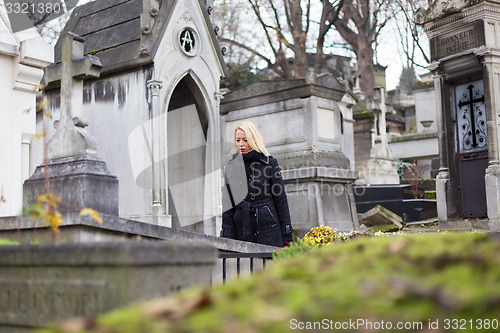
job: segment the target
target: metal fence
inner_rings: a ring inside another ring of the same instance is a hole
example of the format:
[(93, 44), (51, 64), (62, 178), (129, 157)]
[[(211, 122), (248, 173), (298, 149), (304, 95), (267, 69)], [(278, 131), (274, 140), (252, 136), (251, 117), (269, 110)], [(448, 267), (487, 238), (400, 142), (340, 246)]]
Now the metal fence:
[[(260, 270), (265, 268), (267, 260), (272, 260), (273, 256), (272, 252), (258, 253), (245, 253), (223, 252), (219, 252), (219, 258), (223, 262), (221, 263), (222, 269), (222, 283), (226, 283), (229, 276), (234, 277), (234, 276), (239, 277), (244, 269), (247, 274), (252, 274), (256, 270)], [(228, 262), (235, 260), (236, 264), (235, 270), (237, 271), (235, 275), (233, 271), (232, 274), (228, 274), (234, 269), (234, 264), (229, 267)]]

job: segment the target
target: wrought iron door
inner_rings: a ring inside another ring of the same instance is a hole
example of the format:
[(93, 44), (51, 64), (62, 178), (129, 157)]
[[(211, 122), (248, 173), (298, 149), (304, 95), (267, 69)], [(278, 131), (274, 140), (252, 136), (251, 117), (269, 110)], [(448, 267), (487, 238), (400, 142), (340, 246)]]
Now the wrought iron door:
[(483, 79), (454, 86), (454, 95), (455, 97), (454, 106), (456, 117), (456, 131), (457, 163), (459, 178), (459, 189), (461, 201), (461, 209), (462, 217), (471, 218), (477, 218), (486, 217), (487, 213), (484, 175), (485, 177), (485, 170), (488, 164), (488, 147), (484, 90)]

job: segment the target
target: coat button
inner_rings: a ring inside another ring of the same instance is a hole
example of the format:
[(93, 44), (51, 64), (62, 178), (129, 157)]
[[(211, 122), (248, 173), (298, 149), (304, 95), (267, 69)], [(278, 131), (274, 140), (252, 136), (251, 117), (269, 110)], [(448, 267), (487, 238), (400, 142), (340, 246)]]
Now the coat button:
[(251, 201), (255, 200), (255, 196), (253, 195), (251, 195), (250, 200), (253, 200)]
[(257, 230), (255, 233), (255, 236), (258, 236), (259, 232)]

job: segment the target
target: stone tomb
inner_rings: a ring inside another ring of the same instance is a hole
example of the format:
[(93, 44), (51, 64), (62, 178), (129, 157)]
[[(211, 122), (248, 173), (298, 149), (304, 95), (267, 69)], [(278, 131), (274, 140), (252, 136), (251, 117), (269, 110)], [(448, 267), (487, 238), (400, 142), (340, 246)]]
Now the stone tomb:
[(343, 118), (338, 103), (346, 92), (346, 88), (330, 74), (317, 75), (310, 73), (306, 79), (279, 80), (256, 82), (226, 94), (221, 103), (221, 112), (224, 122), (224, 141), (233, 142), (234, 127), (242, 121), (251, 121), (256, 124), (263, 136), (269, 152), (278, 159), (282, 172), (288, 198), (293, 228), (299, 231), (299, 236), (303, 236), (309, 229), (318, 225), (327, 225), (342, 231), (350, 231), (359, 227), (352, 189), (352, 184), (358, 174), (350, 168), (350, 162), (343, 152), (344, 137), (352, 137), (352, 126), (343, 126)]
[(439, 221), (443, 223), (460, 218), (489, 218), (491, 228), (498, 228), (500, 215), (500, 179), (498, 122), (499, 116), (499, 102), (497, 96), (500, 92), (497, 78), (500, 73), (500, 1), (449, 1), (437, 0), (428, 9), (419, 11), (417, 19), (423, 26), (430, 40), (431, 62), (429, 69), (433, 72), (436, 97), (440, 166), (436, 184)]
[(78, 316), (92, 316), (127, 304), (171, 294), (182, 288), (197, 285), (210, 285), (212, 270), (217, 257), (215, 248), (206, 244), (151, 242), (124, 242), (116, 243), (0, 246), (0, 332), (28, 332), (31, 328), (41, 327), (51, 322)]
[[(76, 7), (62, 33), (72, 32), (84, 38), (83, 55), (98, 56), (103, 66), (99, 78), (86, 78), (83, 82), (83, 98), (75, 101), (73, 105), (81, 104), (80, 115), (90, 124), (86, 128), (96, 141), (96, 147), (100, 157), (119, 181), (119, 216), (145, 222), (214, 235), (220, 222), (221, 192), (220, 152), (219, 81), (227, 73), (210, 18), (210, 8), (204, 0), (166, 1), (132, 0), (98, 0)], [(46, 79), (49, 108), (56, 120), (60, 112), (60, 80), (47, 74)], [(43, 159), (41, 141), (32, 150), (32, 159), (39, 166)], [(54, 72), (60, 67), (62, 39), (55, 46), (56, 64), (49, 69)]]

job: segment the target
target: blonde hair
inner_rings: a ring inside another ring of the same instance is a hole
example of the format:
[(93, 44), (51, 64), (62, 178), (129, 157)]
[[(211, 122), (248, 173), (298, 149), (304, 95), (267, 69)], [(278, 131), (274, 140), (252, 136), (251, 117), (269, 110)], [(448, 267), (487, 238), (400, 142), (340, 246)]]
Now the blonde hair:
[(236, 145), (236, 130), (242, 130), (245, 134), (247, 141), (252, 149), (265, 155), (266, 156), (270, 156), (265, 146), (262, 136), (255, 126), (252, 122), (243, 122), (238, 124), (234, 130), (233, 141), (234, 139), (235, 146), (231, 152), (231, 156), (239, 151), (238, 147)]

